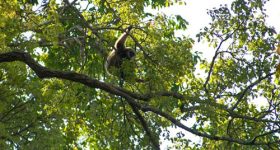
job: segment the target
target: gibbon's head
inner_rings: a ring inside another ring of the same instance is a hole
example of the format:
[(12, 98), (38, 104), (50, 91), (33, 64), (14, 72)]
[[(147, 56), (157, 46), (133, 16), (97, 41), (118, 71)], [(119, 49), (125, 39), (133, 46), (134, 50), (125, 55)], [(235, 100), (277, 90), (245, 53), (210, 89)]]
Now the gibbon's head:
[(135, 53), (133, 49), (128, 47), (129, 48), (125, 48), (125, 54), (124, 58), (129, 59), (131, 59), (135, 57)]

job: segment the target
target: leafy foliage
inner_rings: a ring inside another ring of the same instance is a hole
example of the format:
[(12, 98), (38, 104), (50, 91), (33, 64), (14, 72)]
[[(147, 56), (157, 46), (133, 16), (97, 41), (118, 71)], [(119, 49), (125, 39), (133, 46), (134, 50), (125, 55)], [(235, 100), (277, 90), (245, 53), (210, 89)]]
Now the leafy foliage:
[[(159, 149), (161, 137), (172, 141), (176, 149), (275, 149), (279, 147), (279, 89), (278, 57), (274, 50), (279, 38), (274, 28), (267, 26), (265, 21), (266, 17), (264, 6), (267, 0), (235, 0), (230, 6), (224, 5), (207, 11), (213, 21), (197, 35), (199, 41), (206, 41), (215, 51), (212, 61), (208, 62), (200, 57), (197, 52), (191, 51), (195, 40), (186, 36), (176, 37), (175, 32), (179, 30), (187, 30), (188, 22), (181, 16), (168, 16), (164, 14), (153, 14), (146, 12), (145, 7), (160, 8), (177, 3), (182, 4), (182, 1), (153, 0), (140, 0), (136, 1), (116, 0), (60, 1), (52, 0), (44, 1), (40, 6), (36, 0), (0, 2), (0, 132), (0, 147), (7, 149), (82, 149), (86, 148), (95, 149)], [(124, 83), (122, 87), (118, 87), (120, 77), (108, 75), (103, 67), (107, 56), (119, 35), (123, 33), (130, 24), (134, 27), (126, 44), (136, 50), (137, 54), (135, 60), (124, 62), (124, 71), (132, 73)], [(192, 144), (196, 141), (187, 140), (184, 133), (178, 132), (175, 138), (170, 137), (169, 126), (175, 126), (203, 138), (202, 143)], [(192, 126), (182, 123), (190, 120), (196, 120)], [(260, 106), (255, 103), (259, 101), (265, 101), (264, 105)], [(197, 76), (196, 71), (203, 72), (205, 76)], [(137, 82), (138, 78), (145, 82)]]

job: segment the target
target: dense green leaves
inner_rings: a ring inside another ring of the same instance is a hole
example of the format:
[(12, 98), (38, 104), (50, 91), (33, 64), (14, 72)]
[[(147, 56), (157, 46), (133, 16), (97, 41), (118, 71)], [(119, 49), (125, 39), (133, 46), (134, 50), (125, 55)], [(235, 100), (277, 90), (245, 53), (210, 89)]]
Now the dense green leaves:
[[(280, 39), (274, 28), (267, 26), (264, 5), (267, 0), (235, 0), (230, 6), (225, 5), (207, 11), (213, 21), (197, 35), (199, 41), (209, 42), (209, 50), (214, 48), (215, 52), (210, 62), (203, 58), (201, 53), (193, 50), (194, 40), (185, 35), (179, 37), (175, 36), (175, 32), (188, 30), (188, 22), (180, 15), (157, 14), (146, 11), (145, 7), (160, 8), (175, 4), (186, 4), (182, 1), (150, 0), (129, 1), (123, 0), (56, 1), (52, 0), (44, 1), (43, 5), (36, 5), (38, 1), (30, 0), (28, 1), (18, 1), (0, 2), (0, 140), (0, 148), (9, 149), (157, 149), (167, 141), (171, 141), (176, 149), (275, 149), (279, 147), (279, 86), (279, 67), (277, 55), (273, 49)], [(119, 77), (107, 74), (104, 63), (116, 40), (130, 24), (133, 28), (125, 44), (136, 51), (136, 59), (123, 62), (123, 70), (128, 76), (122, 85)], [(185, 132), (202, 137), (202, 142), (189, 139)], [(172, 136), (174, 125), (182, 130)]]

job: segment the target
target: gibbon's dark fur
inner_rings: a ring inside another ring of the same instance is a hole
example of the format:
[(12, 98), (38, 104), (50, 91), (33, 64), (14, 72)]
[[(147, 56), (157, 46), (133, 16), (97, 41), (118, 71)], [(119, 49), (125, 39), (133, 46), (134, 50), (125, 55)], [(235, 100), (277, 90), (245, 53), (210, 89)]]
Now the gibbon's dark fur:
[[(105, 68), (108, 74), (109, 72), (110, 74), (109, 69), (112, 67), (116, 67), (114, 68), (120, 69), (123, 61), (125, 59), (129, 60), (135, 57), (135, 53), (133, 49), (129, 47), (126, 47), (125, 44), (127, 38), (129, 33), (132, 28), (132, 26), (129, 26), (126, 30), (126, 32), (121, 35), (116, 41), (113, 49), (108, 56), (105, 64)], [(123, 72), (121, 70), (121, 78), (125, 78), (123, 76)]]

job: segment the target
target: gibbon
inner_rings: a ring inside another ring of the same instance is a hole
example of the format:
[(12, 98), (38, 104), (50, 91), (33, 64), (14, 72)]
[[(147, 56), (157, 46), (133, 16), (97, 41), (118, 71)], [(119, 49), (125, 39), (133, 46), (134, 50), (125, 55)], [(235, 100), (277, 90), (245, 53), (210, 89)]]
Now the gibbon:
[(125, 46), (125, 43), (130, 31), (132, 28), (132, 26), (129, 26), (126, 30), (116, 41), (113, 49), (108, 56), (105, 65), (106, 72), (110, 74), (110, 69), (113, 67), (115, 67), (115, 69), (120, 69), (120, 76), (123, 80), (124, 76), (123, 71), (121, 68), (122, 64), (125, 59), (130, 60), (135, 57), (135, 52), (132, 48), (128, 47)]

